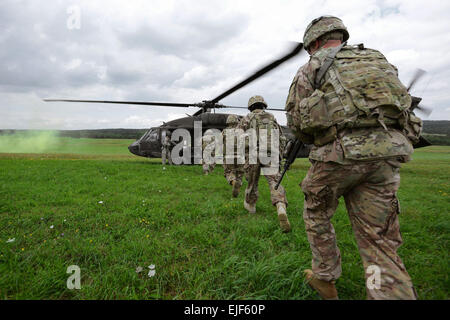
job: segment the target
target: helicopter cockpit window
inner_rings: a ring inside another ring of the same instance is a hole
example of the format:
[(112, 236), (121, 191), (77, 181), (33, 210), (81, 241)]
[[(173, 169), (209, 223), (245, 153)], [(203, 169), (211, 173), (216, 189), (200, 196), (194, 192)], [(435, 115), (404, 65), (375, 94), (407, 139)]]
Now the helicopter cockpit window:
[(148, 139), (149, 140), (153, 141), (157, 141), (158, 139), (158, 130), (156, 129), (152, 129), (149, 134)]
[(157, 141), (158, 139), (158, 130), (156, 129), (150, 129), (141, 139), (144, 141)]

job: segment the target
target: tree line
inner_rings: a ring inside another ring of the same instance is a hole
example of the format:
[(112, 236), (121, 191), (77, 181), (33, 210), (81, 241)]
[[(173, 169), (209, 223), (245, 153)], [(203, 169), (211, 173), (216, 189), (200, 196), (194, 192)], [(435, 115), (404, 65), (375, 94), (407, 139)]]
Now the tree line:
[[(117, 129), (101, 129), (79, 130), (54, 130), (55, 134), (60, 137), (83, 138), (108, 139), (137, 139), (143, 135), (148, 129), (124, 129), (121, 128)], [(424, 135), (433, 145), (450, 145), (450, 121), (446, 120), (425, 120), (423, 128)], [(17, 134), (32, 134), (32, 132), (41, 132), (44, 130), (0, 130), (0, 135)]]

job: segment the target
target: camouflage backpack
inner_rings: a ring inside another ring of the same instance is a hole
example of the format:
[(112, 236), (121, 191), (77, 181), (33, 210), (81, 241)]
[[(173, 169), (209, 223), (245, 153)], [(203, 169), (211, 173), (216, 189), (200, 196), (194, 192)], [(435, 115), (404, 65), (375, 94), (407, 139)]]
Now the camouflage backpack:
[(202, 150), (204, 153), (207, 148), (209, 152), (210, 151), (212, 156), (215, 156), (215, 151), (216, 141), (214, 135), (213, 135), (209, 133), (205, 133), (202, 138)]
[(409, 122), (408, 109), (411, 105), (411, 97), (404, 86), (398, 78), (396, 68), (390, 64), (379, 51), (364, 48), (363, 45), (353, 46), (342, 45), (336, 48), (318, 50), (313, 56), (321, 62), (322, 67), (318, 70), (315, 82), (315, 90), (309, 98), (302, 100), (299, 106), (300, 126), (301, 130), (316, 137), (315, 145), (323, 145), (335, 139), (337, 131), (343, 128), (387, 126), (396, 125)]
[[(260, 110), (262, 111), (255, 111), (249, 114), (250, 129), (255, 129), (256, 133), (258, 137), (258, 151), (260, 147), (265, 148), (269, 153), (271, 150), (271, 145), (273, 130), (278, 130), (279, 138), (279, 147), (282, 153), (285, 145), (285, 138), (274, 116), (270, 113)], [(259, 138), (263, 128), (267, 133), (267, 146), (261, 146), (259, 144), (260, 143)]]

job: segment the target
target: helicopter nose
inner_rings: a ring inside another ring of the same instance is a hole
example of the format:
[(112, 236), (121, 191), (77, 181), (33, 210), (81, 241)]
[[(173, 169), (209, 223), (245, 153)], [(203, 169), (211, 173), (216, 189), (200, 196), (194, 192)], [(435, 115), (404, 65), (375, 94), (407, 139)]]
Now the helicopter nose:
[(139, 149), (139, 145), (136, 140), (136, 142), (134, 142), (129, 146), (128, 147), (129, 151), (134, 154), (140, 156), (141, 156)]

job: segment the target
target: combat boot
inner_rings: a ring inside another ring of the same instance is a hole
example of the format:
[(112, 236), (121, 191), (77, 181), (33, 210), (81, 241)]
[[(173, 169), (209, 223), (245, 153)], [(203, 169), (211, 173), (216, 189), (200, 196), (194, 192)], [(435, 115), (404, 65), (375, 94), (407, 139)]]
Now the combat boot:
[(256, 208), (255, 204), (248, 204), (244, 199), (244, 207), (248, 212), (253, 214), (256, 213)]
[(278, 202), (276, 206), (277, 206), (278, 219), (280, 223), (280, 226), (283, 232), (286, 233), (290, 232), (291, 230), (290, 222), (289, 222), (286, 211), (286, 207), (285, 203), (279, 202)]
[(232, 189), (232, 196), (236, 198), (237, 197), (238, 197), (241, 185), (240, 183), (235, 180), (233, 180), (232, 183), (233, 188)]
[(318, 279), (311, 269), (307, 269), (305, 270), (304, 271), (305, 275), (308, 285), (320, 295), (322, 299), (327, 300), (338, 300), (338, 294), (335, 285), (335, 281), (328, 282), (323, 280)]

